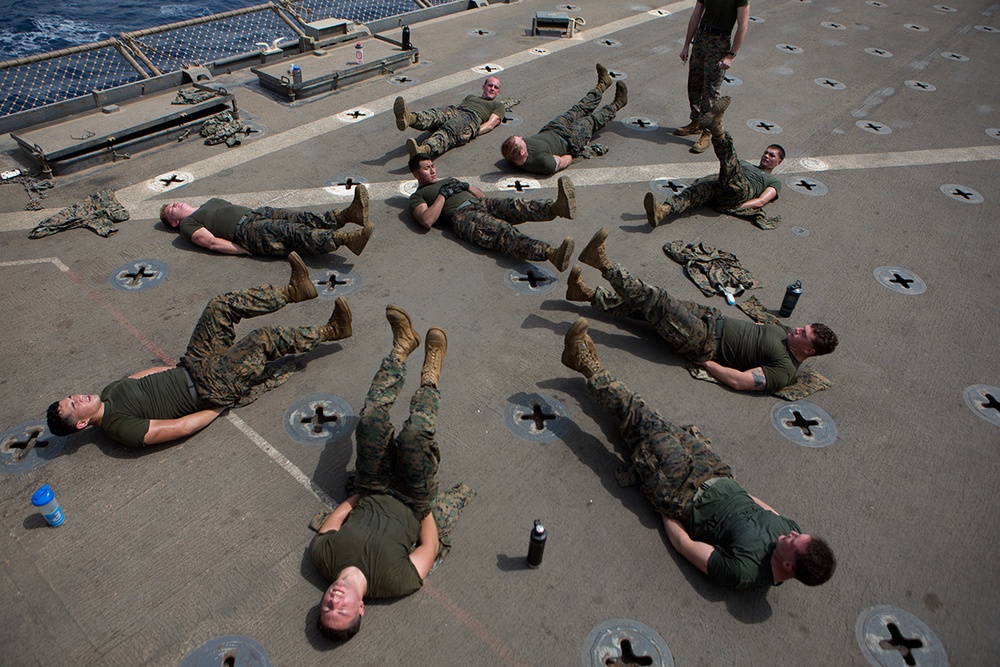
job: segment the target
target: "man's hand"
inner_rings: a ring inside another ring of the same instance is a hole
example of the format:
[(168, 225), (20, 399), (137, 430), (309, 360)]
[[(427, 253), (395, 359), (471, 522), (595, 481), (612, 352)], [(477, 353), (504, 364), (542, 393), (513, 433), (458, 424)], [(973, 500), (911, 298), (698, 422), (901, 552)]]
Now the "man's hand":
[(451, 180), (443, 186), (439, 191), (439, 195), (440, 195), (447, 199), (465, 190), (469, 190), (469, 184), (467, 183), (455, 180)]

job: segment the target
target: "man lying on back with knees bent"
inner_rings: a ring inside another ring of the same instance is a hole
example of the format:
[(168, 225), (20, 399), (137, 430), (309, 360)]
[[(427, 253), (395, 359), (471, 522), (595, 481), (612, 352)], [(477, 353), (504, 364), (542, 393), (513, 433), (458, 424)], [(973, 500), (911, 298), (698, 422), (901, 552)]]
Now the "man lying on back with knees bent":
[(557, 182), (558, 194), (555, 200), (527, 200), (519, 198), (487, 198), (479, 188), (453, 178), (439, 180), (433, 160), (428, 155), (418, 154), (409, 160), (409, 167), (418, 184), (418, 189), (410, 196), (408, 205), (411, 215), (423, 228), (430, 229), (439, 219), (449, 223), (456, 237), (486, 249), (499, 251), (518, 258), (537, 261), (548, 260), (560, 271), (566, 271), (575, 246), (573, 238), (567, 235), (559, 247), (531, 238), (517, 230), (515, 225), (530, 221), (548, 221), (558, 217), (573, 219), (576, 215), (575, 189), (569, 178), (561, 177)]
[(723, 384), (737, 391), (778, 391), (793, 381), (802, 362), (812, 356), (828, 354), (836, 348), (838, 341), (836, 334), (824, 324), (816, 323), (794, 329), (774, 324), (760, 325), (752, 322), (725, 317), (716, 308), (673, 298), (665, 289), (647, 284), (635, 277), (622, 266), (609, 260), (605, 248), (607, 229), (600, 229), (580, 254), (580, 261), (601, 271), (603, 277), (610, 282), (613, 290), (588, 287), (583, 281), (581, 267), (575, 265), (568, 279), (566, 300), (590, 303), (596, 310), (650, 323), (678, 354), (699, 365)]
[(500, 81), (496, 76), (490, 76), (484, 81), (481, 96), (467, 95), (459, 105), (451, 105), (414, 112), (409, 111), (403, 97), (397, 97), (394, 103), (394, 113), (398, 130), (403, 131), (409, 127), (433, 133), (419, 145), (411, 138), (406, 140), (406, 149), (410, 156), (422, 153), (435, 158), (454, 148), (467, 144), (479, 135), (485, 134), (497, 127), (506, 111), (505, 103), (495, 100), (500, 91)]
[(402, 388), (406, 374), (406, 359), (421, 343), (408, 314), (392, 304), (385, 309), (393, 334), (393, 346), (373, 379), (356, 430), (357, 458), (356, 493), (338, 505), (321, 526), (309, 549), (314, 563), (331, 583), (321, 599), (318, 626), (324, 636), (337, 642), (349, 639), (358, 632), (365, 611), (364, 598), (388, 598), (408, 595), (421, 588), (437, 557), (439, 545), (438, 529), (431, 508), (437, 496), (440, 453), (435, 437), (437, 416), (441, 400), (438, 384), (448, 343), (444, 331), (435, 327), (427, 331), (420, 385), (410, 401), (410, 415), (397, 437), (388, 414)]
[(627, 87), (622, 80), (615, 83), (615, 96), (613, 102), (598, 109), (603, 94), (611, 84), (612, 78), (604, 65), (597, 64), (598, 84), (568, 111), (548, 123), (540, 132), (528, 137), (513, 135), (503, 142), (501, 150), (503, 157), (511, 164), (526, 172), (546, 175), (553, 174), (568, 167), (575, 157), (584, 154), (594, 135), (611, 121), (627, 103), (628, 95)]
[(111, 383), (98, 395), (72, 395), (50, 404), (47, 414), (49, 430), (56, 435), (67, 435), (93, 425), (114, 440), (131, 447), (159, 444), (190, 436), (206, 427), (227, 408), (252, 402), (262, 393), (283, 383), (289, 375), (269, 363), (285, 355), (307, 352), (323, 342), (340, 340), (352, 336), (351, 313), (344, 297), (338, 298), (332, 315), (326, 325), (295, 327), (272, 326), (259, 328), (236, 342), (234, 328), (241, 320), (277, 311), (287, 304), (317, 298), (317, 292), (301, 259), (293, 252), (288, 258), (292, 268), (290, 283), (282, 288), (268, 285), (223, 294), (210, 300), (196, 325), (185, 354), (176, 366), (150, 368)]
[(793, 577), (810, 586), (823, 584), (832, 576), (837, 562), (829, 545), (821, 538), (801, 532), (797, 523), (778, 514), (766, 503), (748, 494), (732, 477), (732, 470), (712, 449), (709, 442), (692, 427), (679, 428), (647, 405), (645, 401), (602, 367), (584, 317), (575, 322), (566, 334), (562, 358), (563, 364), (587, 377), (587, 392), (618, 421), (627, 448), (626, 461), (644, 494), (661, 516), (670, 545), (720, 587), (751, 588), (777, 585)]

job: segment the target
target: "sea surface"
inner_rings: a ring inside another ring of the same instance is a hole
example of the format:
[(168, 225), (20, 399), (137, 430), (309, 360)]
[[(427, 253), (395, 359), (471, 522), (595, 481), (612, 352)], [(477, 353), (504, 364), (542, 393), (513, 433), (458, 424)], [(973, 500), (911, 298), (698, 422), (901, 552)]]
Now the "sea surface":
[(260, 4), (262, 0), (199, 0), (195, 2), (181, 2), (86, 0), (0, 0), (0, 15), (3, 19), (0, 29), (0, 61), (8, 60), (102, 40), (127, 32)]

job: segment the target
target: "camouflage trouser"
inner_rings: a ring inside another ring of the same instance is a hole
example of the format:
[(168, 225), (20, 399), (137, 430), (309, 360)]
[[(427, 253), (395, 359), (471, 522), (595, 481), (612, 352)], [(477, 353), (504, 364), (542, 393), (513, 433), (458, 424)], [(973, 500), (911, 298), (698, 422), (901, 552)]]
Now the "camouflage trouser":
[(335, 240), (333, 232), (346, 224), (344, 212), (331, 209), (321, 215), (310, 212), (268, 207), (261, 207), (248, 212), (234, 234), (233, 241), (255, 255), (286, 256), (294, 250), (304, 255), (325, 254), (338, 248), (341, 244)]
[(431, 149), (431, 155), (436, 158), (451, 149), (467, 144), (478, 135), (480, 124), (479, 118), (473, 111), (454, 106), (448, 106), (429, 109), (415, 113), (416, 119), (412, 125), (416, 129), (434, 132), (423, 143)]
[(712, 138), (713, 147), (720, 164), (719, 176), (708, 176), (697, 179), (687, 188), (667, 200), (674, 214), (679, 214), (693, 207), (710, 204), (718, 210), (723, 211), (737, 207), (744, 202), (760, 195), (750, 181), (744, 177), (742, 166), (733, 145), (732, 136), (726, 131), (723, 136)]
[(621, 317), (636, 319), (652, 324), (660, 335), (674, 348), (677, 353), (692, 361), (702, 361), (712, 359), (717, 348), (716, 331), (716, 320), (721, 317), (721, 312), (712, 307), (672, 298), (664, 289), (646, 284), (633, 276), (619, 263), (601, 273), (612, 285), (614, 292), (598, 286), (592, 301), (593, 308)]
[(555, 133), (567, 142), (571, 155), (578, 155), (590, 143), (592, 136), (609, 122), (614, 119), (616, 112), (610, 105), (606, 105), (594, 113), (602, 99), (601, 93), (595, 89), (590, 91), (575, 105), (568, 111), (548, 123), (540, 132), (550, 131)]
[(472, 200), (453, 213), (451, 225), (457, 237), (483, 248), (499, 251), (518, 258), (538, 261), (547, 259), (552, 248), (551, 244), (528, 237), (512, 226), (529, 221), (546, 221), (554, 219), (553, 200), (497, 199), (483, 198)]
[(403, 385), (406, 373), (406, 365), (393, 354), (384, 358), (367, 395), (356, 430), (357, 452), (356, 490), (361, 493), (391, 495), (410, 507), (420, 520), (427, 515), (436, 500), (438, 487), (437, 472), (440, 459), (439, 447), (435, 440), (436, 421), (441, 399), (440, 391), (434, 386), (421, 386), (414, 394), (410, 403), (410, 414), (397, 438), (390, 420), (389, 412)]
[(711, 448), (708, 441), (668, 421), (658, 412), (650, 408), (640, 396), (630, 391), (625, 384), (612, 378), (607, 371), (601, 371), (588, 379), (588, 392), (620, 422), (620, 429), (628, 449), (627, 458), (640, 481), (642, 490), (657, 511), (668, 517), (683, 520), (685, 507), (692, 499), (701, 483), (713, 477), (732, 477), (732, 471)]
[(719, 97), (725, 71), (716, 66), (730, 49), (730, 36), (709, 34), (698, 29), (694, 37), (690, 52), (687, 88), (691, 121), (698, 121), (700, 113), (710, 111), (711, 101)]
[(200, 408), (233, 406), (243, 398), (263, 387), (272, 388), (282, 381), (275, 382), (277, 374), (274, 367), (268, 363), (288, 354), (308, 352), (321, 342), (319, 326), (291, 327), (271, 326), (257, 329), (235, 342), (235, 327), (241, 320), (277, 311), (288, 303), (277, 286), (266, 285), (224, 294), (211, 298), (193, 332), (185, 354), (178, 364), (188, 369), (196, 388)]

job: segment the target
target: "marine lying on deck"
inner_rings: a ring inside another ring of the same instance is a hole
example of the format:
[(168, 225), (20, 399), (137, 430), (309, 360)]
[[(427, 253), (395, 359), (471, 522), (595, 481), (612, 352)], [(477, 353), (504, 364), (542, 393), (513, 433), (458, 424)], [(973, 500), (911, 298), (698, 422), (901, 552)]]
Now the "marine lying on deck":
[[(241, 255), (286, 256), (292, 251), (307, 255), (325, 254), (345, 245), (356, 255), (360, 255), (374, 231), (374, 225), (368, 217), (369, 201), (367, 189), (364, 185), (356, 185), (353, 203), (347, 208), (340, 210), (331, 209), (321, 214), (265, 206), (254, 209), (233, 204), (220, 198), (212, 198), (198, 208), (181, 202), (165, 203), (160, 210), (160, 219), (167, 227), (175, 229), (191, 242), (210, 250), (224, 254)], [(362, 228), (347, 232), (341, 230), (350, 221)]]
[(579, 318), (566, 334), (561, 362), (586, 377), (588, 391), (618, 422), (628, 450), (627, 463), (649, 501), (662, 516), (665, 531), (673, 547), (717, 585), (732, 588), (750, 588), (777, 585), (793, 577), (812, 587), (827, 582), (837, 566), (832, 550), (822, 538), (799, 532), (799, 524), (778, 514), (769, 505), (750, 495), (732, 479), (732, 469), (711, 449), (710, 444), (694, 427), (681, 428), (670, 422), (601, 366), (585, 318)]
[(823, 323), (815, 323), (794, 329), (778, 325), (762, 325), (726, 317), (716, 308), (673, 298), (666, 290), (638, 280), (620, 264), (611, 263), (604, 246), (608, 231), (601, 228), (580, 254), (580, 261), (599, 270), (611, 284), (613, 291), (600, 287), (593, 289), (584, 284), (581, 267), (575, 266), (568, 279), (566, 300), (590, 303), (595, 309), (621, 317), (648, 321), (677, 353), (700, 365), (723, 384), (740, 391), (776, 391), (791, 383), (801, 363), (808, 357), (831, 353), (839, 343), (836, 334)]
[(289, 260), (292, 270), (289, 284), (280, 288), (268, 285), (223, 294), (210, 300), (196, 325), (185, 354), (175, 367), (162, 366), (150, 368), (111, 383), (98, 395), (72, 395), (50, 404), (47, 414), (49, 430), (56, 435), (67, 435), (93, 425), (113, 439), (127, 446), (138, 447), (168, 442), (192, 435), (207, 426), (228, 407), (247, 405), (265, 392), (283, 383), (291, 373), (269, 363), (285, 355), (307, 352), (323, 342), (340, 340), (352, 336), (352, 316), (346, 300), (340, 297), (328, 322), (320, 326), (285, 327), (277, 326), (258, 328), (236, 342), (234, 327), (243, 319), (278, 311), (287, 304), (317, 298), (317, 292), (306, 267), (296, 253), (290, 253)]

